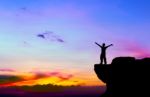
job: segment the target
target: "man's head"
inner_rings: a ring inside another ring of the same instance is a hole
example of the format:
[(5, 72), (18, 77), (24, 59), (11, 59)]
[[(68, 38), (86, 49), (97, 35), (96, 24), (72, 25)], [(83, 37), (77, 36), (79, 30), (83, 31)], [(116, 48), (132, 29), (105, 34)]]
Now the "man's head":
[(102, 46), (105, 47), (105, 43), (103, 43)]

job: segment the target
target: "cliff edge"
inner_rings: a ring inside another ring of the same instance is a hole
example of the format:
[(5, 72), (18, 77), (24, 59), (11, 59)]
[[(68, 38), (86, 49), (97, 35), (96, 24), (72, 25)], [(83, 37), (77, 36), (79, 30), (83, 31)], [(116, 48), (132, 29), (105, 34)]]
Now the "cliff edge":
[(150, 79), (150, 58), (138, 59), (133, 58), (135, 57), (118, 57), (114, 59), (113, 59), (112, 63), (108, 65), (107, 64), (105, 65), (95, 64), (94, 66), (94, 70), (98, 78), (104, 82), (105, 84), (106, 82), (107, 90), (104, 95), (101, 96), (103, 97), (107, 97), (124, 96), (132, 96), (139, 95), (144, 96), (145, 94), (145, 97), (149, 95), (150, 95), (150, 89), (149, 91), (150, 82), (149, 77)]

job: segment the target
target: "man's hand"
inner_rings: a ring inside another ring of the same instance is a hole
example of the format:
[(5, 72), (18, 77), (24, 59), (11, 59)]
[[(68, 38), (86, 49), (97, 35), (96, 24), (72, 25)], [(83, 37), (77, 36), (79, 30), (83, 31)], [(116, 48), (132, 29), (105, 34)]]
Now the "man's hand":
[(111, 45), (106, 46), (106, 48), (111, 47), (109, 46), (113, 46), (113, 44), (109, 44)]
[(100, 47), (103, 47), (97, 43), (97, 42), (94, 43)]

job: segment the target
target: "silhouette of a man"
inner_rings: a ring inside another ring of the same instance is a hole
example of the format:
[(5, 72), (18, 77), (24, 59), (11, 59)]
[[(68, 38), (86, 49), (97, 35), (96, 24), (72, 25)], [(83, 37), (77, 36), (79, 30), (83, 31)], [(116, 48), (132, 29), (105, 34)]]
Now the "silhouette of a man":
[(103, 60), (105, 65), (106, 63), (107, 65), (106, 53), (106, 49), (111, 46), (113, 46), (113, 44), (111, 44), (107, 46), (106, 47), (104, 42), (102, 45), (102, 46), (96, 42), (94, 43), (99, 46), (101, 49), (101, 53), (100, 57), (101, 63), (99, 64), (103, 64)]

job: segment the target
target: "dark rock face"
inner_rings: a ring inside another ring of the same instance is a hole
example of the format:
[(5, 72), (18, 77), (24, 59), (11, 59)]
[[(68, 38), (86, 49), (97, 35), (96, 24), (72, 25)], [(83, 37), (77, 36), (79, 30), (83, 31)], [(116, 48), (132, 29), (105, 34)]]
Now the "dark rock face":
[(108, 83), (105, 85), (107, 86), (107, 90), (105, 94), (102, 96), (107, 96), (105, 95), (109, 96), (110, 95), (111, 97), (112, 93), (112, 65), (102, 65), (96, 64), (94, 68), (95, 71), (99, 79), (103, 81), (104, 83)]
[(138, 60), (132, 57), (118, 57), (114, 59), (110, 65), (105, 65), (95, 64), (94, 70), (97, 75), (99, 79), (106, 83), (107, 89), (106, 93), (101, 97), (105, 97), (126, 96), (136, 96), (134, 95), (149, 97), (150, 93), (150, 58), (146, 58), (144, 59)]

